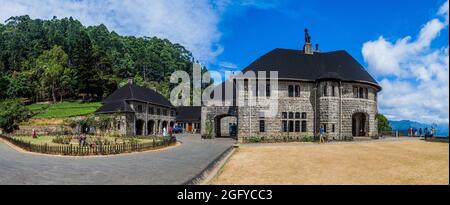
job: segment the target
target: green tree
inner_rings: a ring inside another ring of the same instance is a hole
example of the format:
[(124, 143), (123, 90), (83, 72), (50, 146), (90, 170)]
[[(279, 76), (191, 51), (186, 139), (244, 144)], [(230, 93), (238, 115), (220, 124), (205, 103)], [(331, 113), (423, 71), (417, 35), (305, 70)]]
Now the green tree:
[(66, 66), (68, 60), (68, 56), (60, 46), (54, 46), (50, 51), (44, 51), (42, 55), (40, 55), (36, 61), (36, 69), (41, 75), (40, 81), (45, 89), (50, 91), (53, 102), (56, 103), (57, 101), (57, 97), (58, 93), (61, 101), (62, 101), (67, 89), (70, 89), (70, 84), (72, 76), (72, 72), (70, 68)]
[(33, 97), (33, 93), (34, 89), (32, 88), (32, 84), (30, 83), (29, 74), (26, 72), (18, 72), (16, 73), (12, 73), (14, 74), (9, 77), (9, 85), (6, 91), (7, 95), (13, 98), (17, 96), (26, 97)]
[(18, 128), (19, 123), (25, 121), (29, 116), (29, 112), (26, 106), (22, 105), (19, 100), (8, 100), (4, 101), (0, 101), (0, 128), (4, 130), (4, 131), (8, 133), (12, 132)]
[(378, 124), (378, 130), (381, 131), (392, 131), (392, 129), (387, 118), (383, 115), (381, 114), (377, 114), (376, 117)]
[[(55, 17), (49, 20), (32, 19), (28, 16), (16, 16), (8, 19), (5, 24), (0, 23), (0, 72), (3, 76), (0, 80), (0, 98), (32, 98), (36, 100), (42, 97), (52, 97), (47, 84), (45, 87), (40, 81), (43, 74), (42, 70), (34, 70), (37, 66), (37, 59), (46, 51), (51, 50), (57, 46), (61, 47), (68, 57), (64, 67), (69, 68), (72, 72), (71, 81), (66, 81), (68, 89), (64, 89), (65, 93), (55, 92), (59, 96), (77, 98), (81, 94), (87, 94), (92, 97), (102, 98), (108, 95), (115, 90), (123, 80), (140, 76), (145, 85), (150, 83), (150, 87), (161, 87), (163, 93), (168, 93), (165, 89), (170, 88), (168, 77), (174, 70), (181, 70), (191, 73), (191, 66), (194, 61), (191, 52), (185, 49), (182, 45), (172, 43), (168, 40), (155, 37), (143, 37), (121, 36), (102, 25), (85, 27), (78, 21), (70, 17), (59, 19)], [(8, 90), (9, 83), (13, 83), (14, 87)]]

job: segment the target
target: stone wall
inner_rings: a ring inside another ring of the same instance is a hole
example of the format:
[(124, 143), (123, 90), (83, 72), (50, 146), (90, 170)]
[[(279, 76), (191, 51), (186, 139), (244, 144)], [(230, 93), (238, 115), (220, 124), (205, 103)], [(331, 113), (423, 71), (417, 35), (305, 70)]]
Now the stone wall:
[[(209, 120), (213, 122), (217, 117), (229, 114), (231, 110), (237, 111), (238, 133), (238, 139), (242, 142), (242, 138), (253, 136), (275, 138), (289, 136), (311, 136), (318, 132), (321, 125), (326, 126), (327, 136), (337, 140), (341, 140), (352, 137), (352, 118), (355, 113), (364, 113), (367, 117), (367, 136), (373, 136), (377, 135), (377, 123), (375, 117), (377, 113), (377, 95), (378, 89), (371, 85), (359, 83), (349, 83), (334, 81), (311, 82), (289, 81), (279, 81), (278, 90), (272, 90), (272, 95), (277, 94), (279, 99), (275, 102), (271, 102), (267, 105), (263, 106), (258, 105), (254, 106), (249, 106), (244, 100), (255, 96), (250, 88), (247, 95), (244, 89), (237, 89), (244, 102), (237, 107), (223, 107), (219, 106), (207, 107), (202, 107), (202, 134), (206, 133), (204, 129), (207, 121)], [(306, 121), (306, 132), (282, 132), (282, 120), (293, 121)], [(353, 95), (353, 86), (369, 89), (367, 99), (355, 98)], [(282, 112), (306, 113), (306, 119), (283, 119)], [(288, 89), (289, 85), (300, 86), (300, 95), (297, 97), (289, 97)], [(267, 110), (276, 111), (276, 116), (266, 117), (262, 113)], [(263, 119), (265, 126), (265, 132), (259, 132), (260, 123)]]

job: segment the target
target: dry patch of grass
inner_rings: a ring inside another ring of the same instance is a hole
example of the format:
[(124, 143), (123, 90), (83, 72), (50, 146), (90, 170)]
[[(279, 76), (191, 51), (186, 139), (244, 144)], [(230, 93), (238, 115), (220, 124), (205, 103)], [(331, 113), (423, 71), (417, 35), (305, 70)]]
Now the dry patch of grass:
[(27, 122), (22, 124), (25, 124), (23, 125), (38, 126), (57, 125), (64, 125), (64, 119), (58, 118), (38, 118), (36, 119), (31, 119)]
[(393, 141), (321, 145), (313, 144), (254, 146), (246, 146), (239, 148), (223, 168), (220, 173), (211, 183), (215, 184), (367, 184), (371, 185), (388, 184), (449, 184), (449, 143), (427, 142), (416, 140), (411, 141)]

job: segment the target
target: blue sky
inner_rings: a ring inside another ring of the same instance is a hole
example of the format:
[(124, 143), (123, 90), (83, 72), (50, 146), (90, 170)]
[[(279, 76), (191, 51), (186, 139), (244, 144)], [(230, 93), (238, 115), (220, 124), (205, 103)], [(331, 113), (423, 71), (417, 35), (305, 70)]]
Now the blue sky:
[(383, 88), (379, 96), (379, 111), (393, 120), (406, 119), (429, 123), (449, 123), (449, 79), (448, 0), (398, 0), (394, 1), (376, 0), (343, 0), (339, 1), (325, 0), (306, 1), (288, 0), (118, 0), (0, 0), (0, 21), (4, 21), (11, 16), (28, 14), (33, 18), (51, 19), (53, 16), (64, 17), (72, 16), (86, 25), (96, 25), (103, 23), (113, 30), (123, 35), (146, 36), (157, 36), (182, 44), (193, 52), (194, 56), (210, 69), (221, 71), (225, 69), (240, 70), (258, 57), (275, 48), (285, 48), (300, 49), (304, 42), (303, 28), (309, 28), (313, 43), (319, 43), (321, 51), (346, 50), (356, 58), (373, 75)]
[[(417, 34), (421, 26), (436, 15), (436, 10), (445, 2), (441, 0), (410, 1), (353, 1), (349, 0), (339, 1), (324, 0), (320, 1), (281, 1), (268, 8), (250, 7), (226, 11), (220, 24), (220, 30), (224, 32), (220, 42), (224, 47), (224, 52), (218, 57), (219, 61), (231, 62), (239, 67), (244, 67), (257, 57), (274, 48), (288, 48), (299, 49), (303, 44), (303, 28), (308, 27), (314, 43), (319, 43), (322, 51), (346, 50), (362, 63), (365, 63), (361, 52), (362, 44), (370, 40), (376, 39), (381, 35), (388, 39), (397, 39), (409, 35)], [(434, 41), (432, 46), (439, 47), (448, 44), (448, 34)], [(448, 31), (448, 27), (443, 33)]]

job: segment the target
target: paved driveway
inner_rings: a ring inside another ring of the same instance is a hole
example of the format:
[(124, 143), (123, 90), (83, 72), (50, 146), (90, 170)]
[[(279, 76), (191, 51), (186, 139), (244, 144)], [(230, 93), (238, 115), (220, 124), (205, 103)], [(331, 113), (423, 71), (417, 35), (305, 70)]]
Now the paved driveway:
[(201, 140), (199, 135), (184, 135), (177, 138), (183, 143), (176, 147), (161, 151), (143, 153), (139, 153), (128, 155), (103, 157), (87, 158), (82, 159), (69, 157), (59, 157), (36, 155), (18, 152), (0, 141), (0, 184), (182, 184), (194, 177), (204, 169), (217, 157), (234, 144), (233, 140), (227, 139)]

